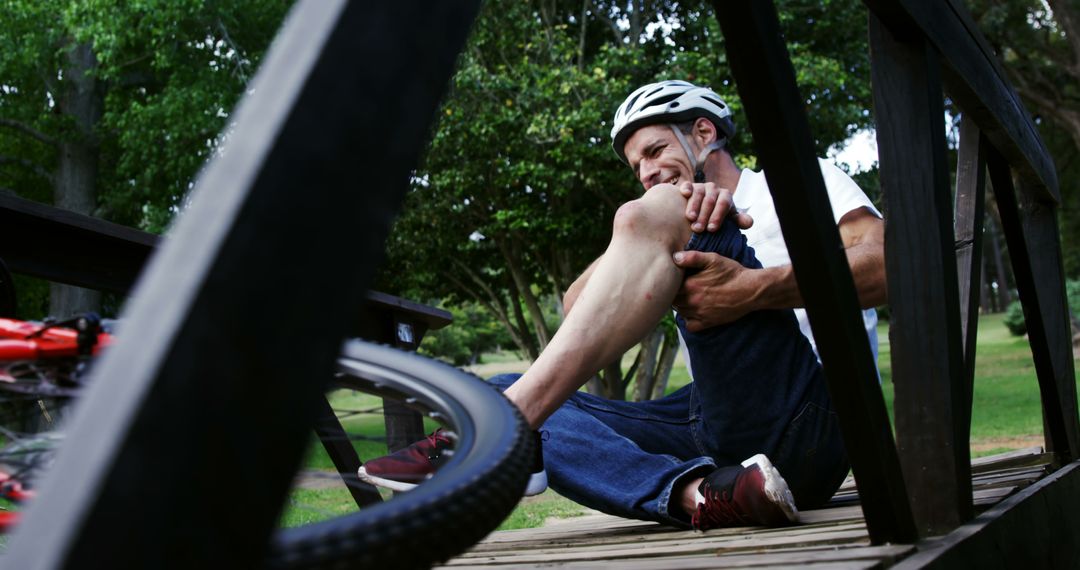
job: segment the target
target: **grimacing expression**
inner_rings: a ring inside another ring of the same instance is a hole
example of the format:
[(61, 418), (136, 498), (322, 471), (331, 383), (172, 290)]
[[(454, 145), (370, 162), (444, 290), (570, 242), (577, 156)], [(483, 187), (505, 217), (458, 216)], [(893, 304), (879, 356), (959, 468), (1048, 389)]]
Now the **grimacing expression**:
[(629, 164), (646, 191), (659, 184), (676, 184), (680, 181), (693, 181), (692, 169), (685, 151), (669, 126), (665, 124), (644, 126), (634, 132), (627, 140), (624, 150)]

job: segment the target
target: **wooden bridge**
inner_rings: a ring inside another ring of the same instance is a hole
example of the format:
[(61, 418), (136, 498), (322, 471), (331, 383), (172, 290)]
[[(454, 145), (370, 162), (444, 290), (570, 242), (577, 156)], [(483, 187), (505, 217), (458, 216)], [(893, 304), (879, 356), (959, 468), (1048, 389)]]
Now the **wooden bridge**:
[[(1006, 566), (1000, 552), (1011, 551), (1012, 560), (1024, 558), (1034, 567), (1075, 567), (1075, 555), (1054, 547), (1056, 540), (1069, 540), (1076, 532), (1064, 523), (1058, 533), (1046, 532), (1033, 541), (1016, 541), (1011, 527), (998, 532), (992, 549), (965, 543), (989, 525), (1034, 525), (1046, 531), (1051, 522), (1019, 506), (1048, 487), (1058, 486), (1075, 465), (1051, 474), (1050, 457), (1039, 447), (973, 460), (973, 506), (978, 516), (945, 537), (912, 544), (876, 544), (871, 541), (852, 478), (846, 482), (826, 507), (801, 513), (798, 525), (776, 528), (748, 527), (713, 530), (702, 533), (675, 529), (655, 523), (630, 520), (597, 513), (552, 522), (542, 528), (495, 532), (467, 553), (444, 564), (444, 570), (496, 570), (500, 568), (620, 568), (633, 569), (674, 568), (802, 567), (856, 569), (940, 567), (945, 568)], [(1080, 497), (1075, 488), (1069, 492), (1071, 505)]]
[[(1080, 495), (1080, 430), (1057, 220), (1059, 190), (1053, 163), (994, 55), (959, 0), (866, 0), (885, 216), (896, 430), (894, 437), (861, 321), (854, 287), (827, 199), (803, 106), (772, 2), (761, 0), (714, 0), (731, 66), (791, 254), (853, 467), (858, 503), (808, 513), (809, 526), (775, 530), (717, 531), (700, 536), (633, 522), (587, 519), (516, 542), (499, 534), (453, 564), (480, 564), (507, 544), (528, 565), (580, 554), (600, 566), (640, 541), (711, 551), (777, 565), (797, 561), (841, 565), (1020, 566), (1040, 548), (1048, 565), (1080, 567), (1080, 541), (1074, 536)], [(286, 413), (294, 401), (311, 401), (320, 387), (297, 379), (330, 374), (335, 348), (351, 326), (375, 263), (480, 0), (437, 3), (312, 0), (298, 3), (239, 110), (229, 145), (241, 149), (209, 164), (195, 190), (213, 189), (215, 202), (196, 202), (144, 274), (125, 327), (142, 345), (119, 345), (104, 363), (114, 397), (90, 400), (60, 462), (80, 477), (49, 490), (28, 514), (26, 539), (13, 541), (7, 561), (19, 567), (71, 566), (92, 559), (139, 567), (163, 552), (184, 552), (187, 566), (259, 561), (316, 412)], [(1028, 327), (1043, 408), (1047, 453), (1038, 455), (1046, 478), (1006, 465), (990, 474), (968, 458), (983, 198), (989, 180), (996, 198)], [(963, 110), (955, 199), (949, 183), (943, 116), (943, 91)], [(597, 524), (597, 537), (619, 539), (572, 555), (557, 536), (586, 533)], [(236, 429), (256, 430), (277, 445), (237, 449), (218, 435)], [(199, 474), (206, 469), (259, 474), (260, 485), (223, 486)], [(147, 496), (158, 497), (154, 521), (117, 515)], [(86, 489), (92, 484), (168, 463), (169, 473)], [(181, 438), (207, 455), (176, 464), (169, 455)], [(983, 512), (999, 491), (989, 483), (1034, 482)], [(191, 409), (219, 422), (176, 433)], [(263, 347), (235, 346), (246, 328), (260, 330)], [(335, 245), (349, 242), (354, 263), (341, 263)], [(761, 554), (755, 548), (770, 543), (801, 547)], [(141, 433), (169, 434), (154, 446), (142, 445)], [(268, 397), (242, 403), (231, 397), (257, 390)], [(712, 566), (718, 561), (671, 559), (671, 563)], [(373, 145), (367, 133), (390, 136), (389, 142)], [(286, 362), (271, 347), (294, 347)], [(364, 172), (366, 193), (355, 185), (357, 171)], [(834, 548), (844, 535), (858, 546)], [(224, 396), (210, 401), (199, 397), (208, 391)], [(225, 505), (249, 505), (243, 514)], [(164, 531), (184, 527), (183, 538)]]

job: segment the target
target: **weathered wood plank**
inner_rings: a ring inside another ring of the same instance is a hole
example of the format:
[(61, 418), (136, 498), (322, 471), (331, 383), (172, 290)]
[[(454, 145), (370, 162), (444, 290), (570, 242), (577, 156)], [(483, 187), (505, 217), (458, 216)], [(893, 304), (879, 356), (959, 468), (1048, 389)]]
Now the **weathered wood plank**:
[(956, 180), (954, 233), (959, 290), (960, 321), (963, 352), (963, 374), (964, 400), (961, 410), (964, 416), (960, 423), (966, 427), (965, 439), (970, 440), (970, 423), (973, 393), (977, 337), (982, 271), (982, 253), (985, 194), (985, 156), (981, 147), (985, 144), (978, 128), (973, 119), (967, 116), (961, 116)]
[(1050, 455), (1043, 452), (1043, 447), (1031, 447), (1001, 454), (971, 459), (972, 469), (974, 474), (992, 470), (1019, 467), (1031, 466), (1050, 463), (1051, 459)]
[(1080, 462), (1074, 462), (985, 512), (941, 539), (918, 544), (919, 551), (896, 566), (898, 570), (922, 568), (1080, 568), (1080, 542), (1077, 538), (1076, 505), (1080, 504)]
[(530, 551), (502, 553), (497, 557), (491, 555), (465, 556), (449, 561), (446, 566), (496, 561), (501, 564), (527, 564), (584, 561), (597, 559), (616, 560), (667, 555), (710, 554), (726, 554), (778, 547), (795, 547), (834, 544), (844, 544), (868, 538), (865, 529), (826, 531), (802, 535), (793, 535), (781, 533), (768, 537), (757, 537), (750, 535), (743, 539), (733, 538), (729, 540), (710, 540), (709, 534), (699, 535), (688, 533), (688, 537), (682, 540), (669, 540), (607, 545), (602, 544), (559, 548), (548, 551)]
[[(617, 568), (632, 570), (655, 568), (672, 568), (689, 569), (727, 567), (795, 566), (843, 563), (865, 561), (872, 567), (878, 563), (890, 564), (914, 552), (914, 547), (909, 545), (861, 546), (842, 546), (812, 547), (796, 549), (781, 549), (760, 553), (729, 554), (719, 558), (714, 554), (695, 556), (670, 556), (618, 561)], [(578, 561), (569, 565), (575, 568), (599, 568), (612, 566), (612, 561), (608, 560)], [(477, 568), (489, 568), (499, 563), (491, 562), (483, 565), (462, 564), (453, 566), (458, 569)], [(533, 567), (526, 565), (522, 566), (514, 565), (523, 568)]]
[(923, 38), (901, 41), (871, 13), (869, 20), (872, 78), (881, 178), (887, 219), (885, 240), (886, 268), (891, 313), (889, 330), (895, 391), (894, 412), (900, 459), (913, 511), (921, 533), (941, 535), (972, 516), (967, 415), (963, 410), (966, 402), (962, 378), (963, 367), (958, 290), (943, 122), (944, 112), (937, 54)]
[(1039, 181), (1031, 189), (1034, 195), (1060, 203), (1057, 175), (1053, 162), (1034, 124), (982, 36), (961, 3), (954, 0), (943, 2), (928, 2), (917, 0), (864, 0), (865, 4), (897, 34), (906, 37), (925, 36), (945, 60), (944, 79), (948, 93), (964, 112), (974, 118), (990, 141), (1025, 175)]
[(499, 552), (513, 552), (519, 554), (525, 552), (538, 553), (562, 550), (569, 547), (575, 548), (596, 546), (619, 547), (630, 545), (636, 548), (644, 544), (664, 544), (683, 541), (704, 541), (713, 545), (723, 545), (733, 541), (744, 545), (749, 540), (772, 539), (778, 537), (795, 540), (805, 536), (816, 536), (826, 532), (866, 531), (864, 522), (860, 518), (836, 523), (767, 528), (759, 527), (740, 527), (714, 530), (703, 533), (666, 527), (664, 532), (655, 533), (599, 534), (590, 535), (582, 532), (563, 532), (555, 536), (530, 535), (520, 536), (512, 542), (484, 540), (461, 557), (489, 556)]
[(1047, 450), (1055, 454), (1059, 465), (1080, 457), (1080, 421), (1077, 410), (1077, 400), (1068, 308), (1065, 298), (1062, 260), (1055, 207), (1049, 202), (1032, 200), (1022, 191), (1019, 202), (1014, 187), (1011, 168), (995, 147), (987, 148), (987, 165), (1022, 304), (1035, 366), (1043, 409)]
[(834, 408), (838, 413), (846, 447), (856, 477), (873, 542), (877, 543), (913, 541), (916, 533), (891, 430), (849, 268), (832, 213), (792, 67), (772, 2), (713, 2), (724, 35), (728, 58), (754, 138), (758, 157), (768, 181), (818, 347)]

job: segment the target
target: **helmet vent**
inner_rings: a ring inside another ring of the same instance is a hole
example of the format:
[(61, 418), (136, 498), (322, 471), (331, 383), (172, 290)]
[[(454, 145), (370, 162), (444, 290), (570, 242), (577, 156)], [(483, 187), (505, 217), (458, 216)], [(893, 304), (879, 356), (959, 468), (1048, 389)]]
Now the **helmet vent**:
[(701, 97), (715, 104), (722, 109), (724, 109), (727, 107), (725, 103), (715, 98), (703, 95)]

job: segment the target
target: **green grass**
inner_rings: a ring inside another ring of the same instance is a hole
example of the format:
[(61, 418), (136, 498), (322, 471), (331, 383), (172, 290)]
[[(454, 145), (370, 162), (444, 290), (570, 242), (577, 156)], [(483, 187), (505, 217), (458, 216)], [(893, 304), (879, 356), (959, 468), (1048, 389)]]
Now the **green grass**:
[(561, 496), (550, 489), (539, 495), (523, 499), (497, 530), (508, 530), (540, 527), (548, 518), (569, 518), (579, 516), (585, 513), (586, 509), (580, 505)]
[[(995, 440), (1040, 437), (1042, 433), (1041, 405), (1030, 347), (1025, 338), (1011, 336), (1002, 322), (1003, 314), (981, 316), (979, 323), (976, 353), (976, 365), (972, 411), (971, 439), (974, 446), (991, 445)], [(879, 326), (879, 367), (883, 380), (882, 387), (891, 419), (893, 410), (894, 386), (892, 382), (887, 323)], [(992, 449), (1007, 451), (1016, 447), (1003, 445), (995, 448), (980, 449), (977, 453), (981, 455)]]

